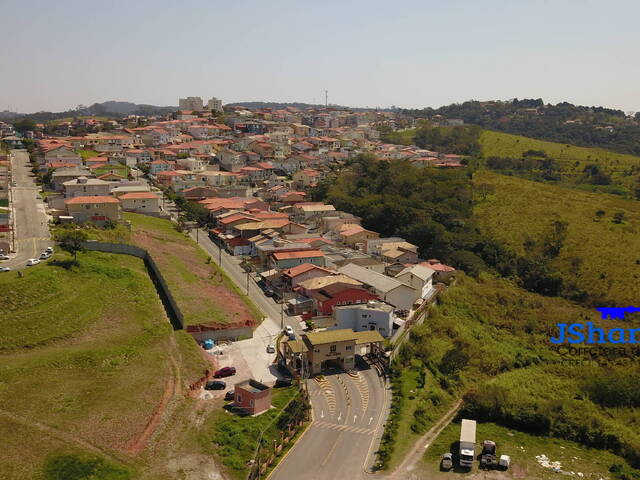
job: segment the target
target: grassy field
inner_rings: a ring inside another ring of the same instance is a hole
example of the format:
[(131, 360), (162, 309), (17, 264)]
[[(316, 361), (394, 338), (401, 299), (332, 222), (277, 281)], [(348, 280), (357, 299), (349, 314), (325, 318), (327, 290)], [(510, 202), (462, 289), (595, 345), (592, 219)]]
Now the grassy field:
[(256, 417), (249, 417), (234, 415), (223, 409), (216, 410), (205, 420), (200, 431), (199, 436), (202, 447), (209, 451), (213, 451), (221, 463), (227, 468), (230, 475), (234, 478), (241, 479), (246, 478), (248, 471), (247, 462), (254, 458), (256, 443), (262, 431), (264, 432), (265, 445), (271, 446), (274, 440), (280, 440), (281, 433), (277, 421), (282, 414), (284, 407), (288, 405), (294, 396), (300, 395), (297, 387), (276, 388), (272, 392), (272, 404), (274, 408)]
[[(23, 279), (12, 273), (0, 276), (0, 310), (3, 314), (0, 336), (0, 434), (5, 448), (0, 459), (0, 477), (4, 479), (44, 478), (41, 470), (48, 456), (76, 453), (104, 456), (116, 465), (132, 463), (125, 453), (141, 434), (158, 408), (168, 383), (177, 375), (169, 358), (181, 363), (181, 379), (186, 383), (195, 379), (207, 365), (194, 342), (172, 341), (173, 332), (142, 261), (133, 257), (90, 252), (79, 255), (80, 264), (69, 269), (49, 262), (26, 271)], [(64, 255), (56, 254), (55, 259), (68, 260)], [(133, 461), (132, 471), (139, 466)]]
[[(488, 474), (478, 470), (478, 461), (470, 473), (440, 472), (440, 455), (446, 452), (456, 453), (460, 432), (460, 423), (453, 423), (446, 427), (430, 447), (423, 458), (422, 468), (425, 478), (436, 479), (458, 477), (477, 479), (515, 479), (520, 478), (544, 480), (565, 476), (540, 465), (535, 458), (539, 455), (545, 455), (552, 461), (561, 461), (561, 470), (574, 473), (573, 477), (595, 480), (613, 478), (608, 469), (615, 464), (625, 464), (624, 460), (608, 452), (587, 448), (576, 443), (531, 435), (491, 423), (478, 422), (476, 453), (481, 452), (481, 441), (492, 440), (496, 442), (498, 455), (506, 454), (511, 457), (511, 468), (505, 472), (494, 471)], [(578, 471), (584, 476), (579, 476)]]
[[(240, 293), (238, 289), (214, 263), (208, 262), (209, 256), (187, 235), (177, 231), (172, 221), (127, 212), (124, 216), (131, 224), (130, 242), (146, 249), (151, 253), (162, 272), (185, 318), (185, 322), (190, 325), (203, 324), (226, 325), (251, 325), (256, 323), (260, 317), (258, 310), (248, 298)], [(126, 236), (125, 231), (119, 230), (113, 235)]]
[(524, 152), (531, 150), (543, 151), (550, 157), (556, 160), (560, 166), (562, 176), (570, 182), (583, 175), (583, 170), (586, 165), (596, 164), (605, 172), (611, 176), (613, 182), (629, 189), (635, 185), (640, 171), (640, 157), (610, 151), (600, 148), (590, 148), (544, 141), (521, 136), (486, 130), (482, 130), (479, 141), (485, 158), (493, 156), (511, 158), (521, 158)]
[[(638, 280), (640, 276), (640, 202), (621, 199), (617, 196), (591, 193), (522, 179), (517, 177), (501, 175), (487, 171), (478, 171), (474, 179), (475, 185), (488, 184), (493, 186), (494, 192), (476, 206), (475, 213), (484, 233), (507, 245), (520, 254), (526, 255), (525, 242), (532, 240), (539, 243), (548, 232), (553, 221), (558, 220), (568, 222), (567, 234), (564, 246), (552, 264), (566, 278), (588, 292), (594, 303), (601, 301), (613, 302), (617, 305), (633, 305), (638, 299)], [(613, 217), (616, 212), (623, 212), (625, 219), (621, 224), (614, 223)], [(599, 209), (606, 213), (599, 220), (595, 214)]]

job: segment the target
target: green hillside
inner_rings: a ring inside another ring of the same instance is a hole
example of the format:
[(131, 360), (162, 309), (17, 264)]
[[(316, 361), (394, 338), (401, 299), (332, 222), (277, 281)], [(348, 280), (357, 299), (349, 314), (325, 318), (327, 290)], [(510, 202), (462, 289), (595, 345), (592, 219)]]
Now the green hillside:
[[(475, 189), (485, 189), (492, 192), (476, 205), (474, 212), (484, 234), (506, 244), (517, 253), (527, 256), (536, 253), (551, 233), (553, 221), (567, 222), (566, 236), (558, 256), (552, 260), (552, 266), (561, 272), (564, 278), (575, 283), (587, 292), (592, 303), (605, 302), (620, 305), (632, 305), (639, 300), (638, 283), (640, 276), (640, 202), (622, 199), (616, 196), (591, 193), (499, 174), (484, 170), (476, 173), (474, 179)], [(622, 211), (624, 218), (620, 223), (616, 223), (615, 214)]]
[[(589, 165), (597, 165), (602, 172), (611, 177), (611, 184), (622, 186), (632, 195), (640, 177), (640, 157), (614, 152), (600, 148), (589, 148), (538, 140), (526, 137), (487, 130), (483, 130), (479, 138), (482, 152), (485, 159), (493, 157), (521, 159), (528, 152), (543, 152), (548, 157), (555, 160), (561, 179), (569, 183), (586, 185), (589, 181), (585, 177), (584, 169)], [(607, 186), (604, 181), (600, 187), (606, 191)]]
[[(145, 429), (171, 384), (182, 387), (198, 378), (207, 366), (192, 338), (183, 332), (173, 332), (143, 261), (129, 256), (88, 252), (79, 255), (79, 266), (71, 266), (67, 255), (56, 254), (52, 260), (27, 270), (22, 278), (15, 273), (3, 273), (0, 279), (0, 309), (2, 320), (0, 335), (0, 436), (3, 440), (3, 453), (0, 457), (0, 478), (7, 479), (43, 478), (43, 470), (46, 460), (61, 455), (97, 455), (116, 465), (125, 465), (135, 472), (139, 463), (130, 457), (129, 448)], [(124, 475), (115, 478), (130, 478)]]
[[(629, 322), (601, 320), (595, 310), (582, 307), (563, 299), (543, 296), (522, 290), (509, 281), (482, 273), (477, 280), (460, 274), (456, 284), (444, 293), (423, 324), (413, 328), (409, 338), (396, 358), (394, 372), (394, 390), (396, 438), (394, 456), (404, 453), (402, 436), (425, 433), (433, 423), (432, 410), (441, 410), (443, 402), (450, 406), (452, 397), (464, 396), (461, 417), (495, 422), (509, 428), (538, 436), (536, 449), (549, 448), (548, 454), (557, 454), (558, 442), (549, 437), (576, 442), (622, 456), (632, 465), (640, 466), (640, 418), (637, 413), (640, 389), (634, 379), (640, 368), (631, 360), (632, 350), (621, 348), (614, 354), (593, 352), (576, 353), (558, 349), (548, 339), (557, 333), (555, 324), (590, 321), (605, 329), (628, 326)], [(504, 454), (522, 446), (521, 440), (506, 436), (499, 441)], [(608, 455), (611, 464), (625, 462)], [(448, 450), (439, 447), (438, 454)]]

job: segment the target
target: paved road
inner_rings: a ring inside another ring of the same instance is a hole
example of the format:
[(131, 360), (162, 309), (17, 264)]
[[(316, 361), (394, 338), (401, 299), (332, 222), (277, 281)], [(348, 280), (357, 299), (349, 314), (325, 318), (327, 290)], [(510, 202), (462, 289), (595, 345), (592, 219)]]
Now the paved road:
[(15, 247), (16, 253), (12, 255), (10, 260), (0, 262), (0, 266), (6, 266), (15, 269), (24, 267), (29, 258), (39, 257), (40, 253), (48, 246), (52, 245), (48, 228), (48, 219), (43, 202), (38, 193), (40, 189), (35, 183), (29, 162), (29, 157), (26, 150), (11, 150), (12, 180), (16, 182), (16, 186), (12, 187), (12, 212), (15, 217)]
[(364, 471), (371, 465), (381, 433), (388, 403), (388, 390), (374, 369), (359, 370), (357, 379), (346, 373), (325, 376), (323, 382), (319, 383), (314, 379), (308, 380), (308, 384), (314, 419), (306, 432), (270, 476), (270, 480), (313, 480), (362, 479), (372, 477)]

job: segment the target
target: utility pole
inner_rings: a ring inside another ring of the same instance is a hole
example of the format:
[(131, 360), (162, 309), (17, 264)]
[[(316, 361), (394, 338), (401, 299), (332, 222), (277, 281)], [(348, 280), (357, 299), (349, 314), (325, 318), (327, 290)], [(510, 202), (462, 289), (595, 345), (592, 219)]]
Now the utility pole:
[(328, 106), (328, 90), (325, 90), (325, 108), (329, 107)]

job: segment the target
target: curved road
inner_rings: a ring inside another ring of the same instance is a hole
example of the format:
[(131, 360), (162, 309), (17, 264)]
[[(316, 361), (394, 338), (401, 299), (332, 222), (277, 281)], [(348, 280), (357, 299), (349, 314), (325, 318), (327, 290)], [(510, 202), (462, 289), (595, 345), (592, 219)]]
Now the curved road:
[(0, 261), (0, 266), (15, 269), (26, 267), (26, 261), (31, 258), (37, 258), (44, 249), (52, 244), (48, 227), (48, 219), (43, 201), (39, 194), (40, 188), (36, 185), (29, 161), (29, 156), (26, 150), (11, 150), (10, 155), (11, 161), (12, 181), (16, 182), (16, 186), (11, 187), (12, 210), (15, 240), (14, 244), (15, 254), (10, 255), (11, 259), (6, 261)]

